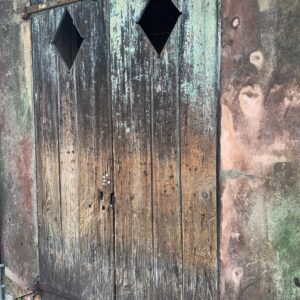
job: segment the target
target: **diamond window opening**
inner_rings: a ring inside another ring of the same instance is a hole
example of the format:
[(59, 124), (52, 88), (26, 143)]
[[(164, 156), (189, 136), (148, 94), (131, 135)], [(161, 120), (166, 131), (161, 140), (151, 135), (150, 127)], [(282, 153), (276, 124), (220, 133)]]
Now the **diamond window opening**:
[(138, 23), (142, 28), (145, 33), (158, 54), (160, 55), (170, 36), (181, 14), (182, 14), (177, 8), (171, 0), (149, 0), (149, 1)]
[(61, 21), (54, 38), (53, 43), (61, 56), (63, 60), (69, 69), (71, 69), (75, 60), (82, 43), (84, 39), (80, 34), (77, 29), (71, 16), (66, 9)]

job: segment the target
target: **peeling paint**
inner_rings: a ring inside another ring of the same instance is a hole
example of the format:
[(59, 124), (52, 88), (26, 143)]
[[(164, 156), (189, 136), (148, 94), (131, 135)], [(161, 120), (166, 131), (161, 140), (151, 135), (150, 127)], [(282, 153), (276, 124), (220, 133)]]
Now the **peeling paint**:
[[(299, 120), (299, 13), (300, 3), (290, 0), (239, 2), (226, 0), (223, 7), (222, 89), (221, 105), (222, 109), (221, 136), (222, 229), (221, 238), (221, 299), (280, 299), (287, 300), (299, 298), (299, 289), (297, 285), (300, 270), (299, 251), (300, 239), (298, 227), (300, 206), (297, 197), (299, 193), (299, 151), (300, 147)], [(229, 20), (233, 20), (237, 15), (240, 19), (240, 24), (237, 29), (229, 25)]]

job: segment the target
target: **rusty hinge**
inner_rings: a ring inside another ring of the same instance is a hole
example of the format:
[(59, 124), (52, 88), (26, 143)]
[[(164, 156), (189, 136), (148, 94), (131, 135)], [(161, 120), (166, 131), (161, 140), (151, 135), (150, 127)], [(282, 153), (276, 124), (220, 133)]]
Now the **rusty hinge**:
[(4, 264), (0, 264), (0, 300), (3, 300), (4, 298), (4, 290), (5, 286), (3, 280), (4, 278), (5, 266)]
[[(49, 0), (48, 2), (44, 3), (37, 4), (26, 7), (25, 6), (22, 12), (22, 19), (27, 20), (29, 19), (31, 15), (36, 13), (51, 9), (53, 9), (57, 7), (66, 5), (81, 1), (87, 1), (85, 0)], [(95, 1), (97, 0), (92, 0)]]

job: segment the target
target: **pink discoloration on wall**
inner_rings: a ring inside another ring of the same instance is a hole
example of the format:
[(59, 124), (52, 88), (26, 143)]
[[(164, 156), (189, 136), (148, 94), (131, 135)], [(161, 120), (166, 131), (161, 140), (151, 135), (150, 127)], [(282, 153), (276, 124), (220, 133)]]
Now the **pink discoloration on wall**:
[[(237, 299), (241, 281), (244, 272), (243, 267), (239, 265), (232, 255), (232, 244), (235, 243), (239, 244), (240, 236), (241, 225), (240, 220), (241, 216), (237, 210), (239, 206), (239, 201), (242, 206), (249, 190), (259, 189), (262, 183), (260, 179), (268, 173), (273, 165), (277, 162), (282, 162), (286, 161), (285, 154), (289, 146), (290, 138), (286, 132), (280, 133), (273, 133), (272, 142), (265, 142), (261, 137), (264, 133), (268, 121), (265, 109), (264, 101), (265, 97), (261, 88), (259, 85), (241, 87), (240, 91), (230, 87), (228, 92), (224, 94), (222, 101), (222, 135), (221, 139), (222, 169), (224, 176), (230, 176), (223, 179), (222, 208), (222, 239), (221, 260), (223, 266), (221, 280), (221, 293), (225, 296), (225, 283), (231, 283), (234, 288), (235, 299)], [(277, 111), (283, 116), (285, 107), (285, 97), (283, 96), (281, 101), (277, 105)]]
[(21, 205), (22, 210), (26, 209), (28, 213), (29, 221), (33, 220), (32, 219), (33, 208), (32, 203), (32, 180), (31, 167), (32, 151), (32, 147), (30, 139), (28, 136), (24, 136), (20, 142), (21, 147), (19, 156), (17, 160), (17, 166), (19, 181), (20, 188), (22, 191), (22, 203), (25, 205)]
[[(221, 235), (221, 299), (249, 299), (253, 297), (262, 297), (266, 299), (275, 299), (276, 295), (274, 266), (276, 258), (275, 250), (269, 240), (267, 191), (268, 179), (276, 164), (300, 160), (296, 157), (300, 147), (299, 136), (296, 129), (299, 125), (300, 91), (299, 84), (294, 80), (287, 84), (281, 85), (272, 82), (274, 69), (272, 60), (266, 59), (266, 54), (260, 49), (250, 48), (256, 43), (254, 36), (250, 35), (248, 53), (246, 53), (243, 42), (246, 37), (239, 36), (238, 32), (225, 32), (224, 37), (226, 41), (230, 35), (235, 39), (231, 47), (225, 47), (223, 51), (223, 64), (224, 72), (221, 105), (222, 110), (221, 131), (222, 206)], [(238, 12), (244, 4), (227, 1), (227, 9), (233, 6)], [(226, 14), (234, 14), (225, 9), (225, 18), (229, 18)], [(248, 19), (248, 15), (240, 20), (242, 27), (244, 18)], [(250, 13), (253, 7), (253, 2), (250, 6)], [(244, 77), (239, 79), (239, 73)], [(233, 46), (238, 42), (240, 46)]]

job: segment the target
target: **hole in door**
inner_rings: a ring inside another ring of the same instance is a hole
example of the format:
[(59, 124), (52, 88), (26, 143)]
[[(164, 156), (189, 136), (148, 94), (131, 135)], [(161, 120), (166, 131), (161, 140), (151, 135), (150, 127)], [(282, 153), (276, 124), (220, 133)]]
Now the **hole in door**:
[(54, 38), (53, 43), (65, 63), (69, 69), (71, 69), (75, 60), (82, 43), (84, 39), (80, 34), (77, 29), (71, 16), (67, 10), (66, 10), (61, 21)]
[(158, 54), (161, 53), (169, 38), (174, 28), (181, 13), (174, 4), (171, 0), (150, 0), (145, 9), (138, 23), (142, 28)]

